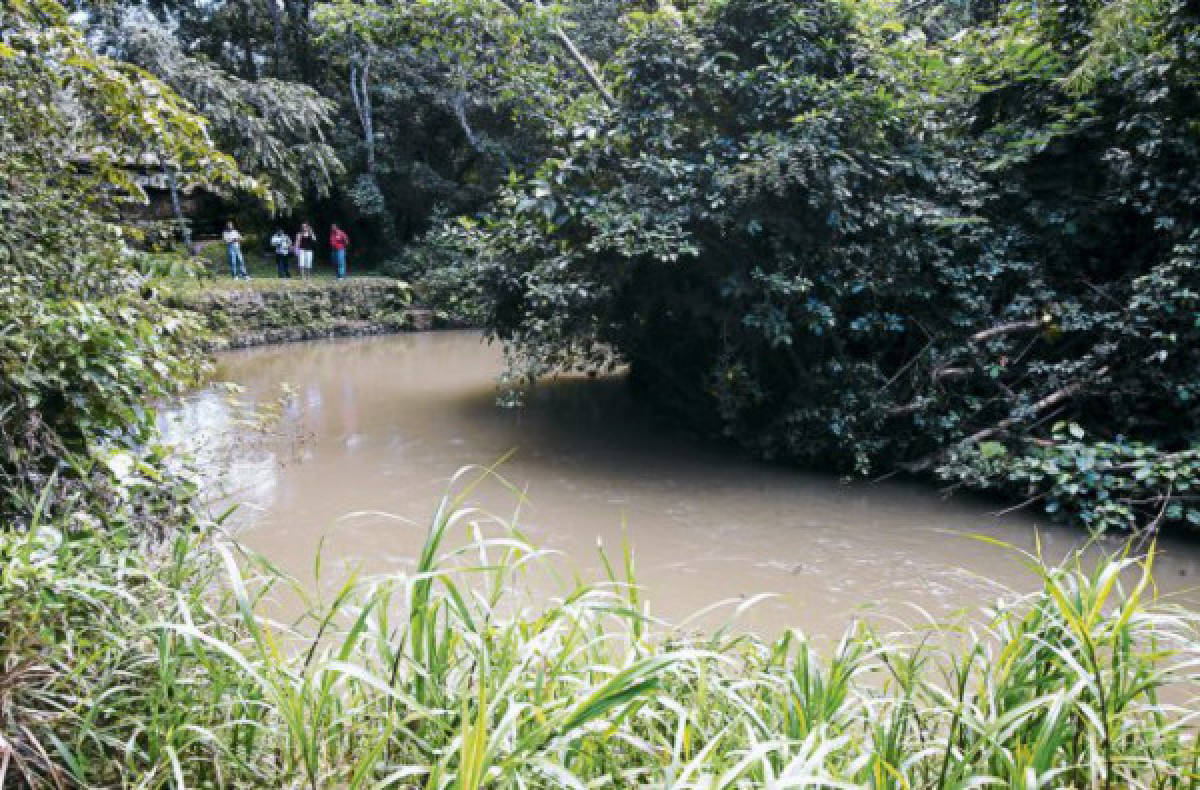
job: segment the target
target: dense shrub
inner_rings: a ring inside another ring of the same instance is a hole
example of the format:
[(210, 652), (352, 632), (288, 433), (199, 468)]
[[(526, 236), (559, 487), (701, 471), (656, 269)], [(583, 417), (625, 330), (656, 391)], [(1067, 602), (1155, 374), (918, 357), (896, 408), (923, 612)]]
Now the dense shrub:
[(418, 303), (435, 311), (435, 319), (441, 325), (478, 327), (484, 324), (483, 293), (474, 279), (469, 257), (472, 253), (449, 234), (434, 233), (405, 250), (404, 254), (383, 264), (381, 273), (412, 283), (414, 296)]
[(763, 455), (860, 475), (910, 470), (1050, 500), (1096, 529), (1194, 522), (1195, 479), (1187, 463), (1172, 480), (1143, 476), (1125, 487), (1081, 479), (1078, 496), (1062, 499), (1025, 470), (1034, 457), (1066, 451), (1046, 426), (1063, 418), (1081, 425), (1092, 442), (1134, 445), (1143, 454), (1193, 457), (1200, 414), (1195, 396), (1200, 280), (1196, 251), (1200, 161), (1196, 15), (1186, 2), (1101, 2), (1036, 9), (1018, 2), (955, 35), (931, 44), (918, 28), (870, 3), (736, 1), (631, 16), (631, 33), (620, 53), (621, 106), (574, 123), (536, 177), (509, 188), (478, 222), (446, 226), (440, 245), (458, 244), (483, 291), (490, 330), (522, 351), (529, 371), (630, 361), (633, 381), (662, 408)]
[[(179, 515), (170, 502), (157, 502), (159, 493), (141, 488), (131, 500), (125, 478), (161, 474), (160, 449), (153, 447), (153, 402), (193, 380), (198, 361), (186, 315), (164, 307), (153, 285), (124, 250), (122, 226), (112, 221), (123, 204), (146, 198), (132, 177), (145, 160), (179, 169), (181, 178), (228, 184), (238, 178), (229, 161), (210, 149), (202, 124), (167, 89), (140, 71), (96, 56), (53, 0), (19, 0), (0, 7), (0, 105), (0, 158), (5, 162), (0, 218), (0, 509), (0, 517), (24, 524), (38, 499), (48, 494), (50, 506), (64, 498), (98, 516), (120, 520)], [(94, 487), (89, 497), (75, 499), (79, 486)]]

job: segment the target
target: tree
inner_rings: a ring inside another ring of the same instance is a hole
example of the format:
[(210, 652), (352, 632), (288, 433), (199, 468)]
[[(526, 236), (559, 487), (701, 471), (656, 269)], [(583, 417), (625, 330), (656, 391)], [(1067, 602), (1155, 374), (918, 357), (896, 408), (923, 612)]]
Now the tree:
[(104, 31), (112, 54), (153, 74), (190, 103), (191, 107), (206, 119), (217, 147), (233, 156), (242, 172), (269, 186), (270, 205), (278, 212), (292, 211), (305, 196), (325, 197), (343, 168), (327, 137), (334, 122), (335, 103), (321, 97), (313, 87), (267, 76), (251, 80), (232, 75), (206, 59), (185, 54), (178, 40), (166, 27), (147, 14), (126, 14), (117, 25)]
[[(434, 243), (459, 252), (484, 293), (490, 331), (517, 349), (529, 373), (627, 360), (644, 392), (687, 423), (734, 439), (759, 454), (863, 475), (904, 469), (1023, 494), (1100, 529), (1200, 519), (1190, 504), (1197, 460), (1194, 385), (1196, 174), (1198, 162), (1194, 13), (1183, 3), (1113, 2), (1034, 9), (1013, 3), (955, 35), (933, 41), (907, 16), (882, 3), (817, 3), (802, 7), (773, 0), (734, 0), (681, 13), (671, 8), (635, 15), (614, 69), (624, 74), (617, 112), (572, 115), (568, 133), (535, 175), (506, 189), (483, 221), (450, 224)], [(1146, 24), (1136, 51), (1117, 58), (1104, 37), (1127, 27), (1114, 17)], [(1070, 459), (1074, 472), (1052, 471)]]
[[(154, 497), (122, 501), (111, 477), (131, 473), (134, 458), (153, 464), (153, 416), (143, 404), (190, 381), (197, 360), (187, 318), (166, 308), (131, 263), (122, 228), (110, 219), (122, 203), (146, 199), (132, 177), (137, 164), (169, 161), (185, 183), (202, 183), (216, 189), (258, 189), (239, 173), (231, 159), (212, 148), (205, 122), (167, 87), (141, 70), (96, 54), (67, 20), (62, 7), (52, 0), (11, 0), (0, 8), (0, 103), (0, 157), (5, 163), (5, 199), (0, 205), (0, 401), (0, 511), (20, 523), (29, 517), (39, 496), (49, 495), (45, 507), (53, 509), (81, 486), (95, 486), (97, 514), (112, 521), (140, 514), (153, 524)], [(122, 458), (112, 471), (98, 461)]]
[(348, 194), (361, 215), (372, 216), (390, 236), (402, 241), (426, 229), (435, 211), (452, 216), (476, 212), (512, 173), (528, 173), (551, 151), (549, 145), (569, 107), (604, 101), (606, 77), (570, 34), (572, 20), (563, 7), (504, 3), (497, 0), (454, 0), (450, 2), (389, 3), (335, 2), (319, 6), (315, 20), (322, 45), (331, 55), (337, 72), (348, 76), (347, 114), (354, 118), (358, 136), (348, 160), (359, 162), (360, 174)]

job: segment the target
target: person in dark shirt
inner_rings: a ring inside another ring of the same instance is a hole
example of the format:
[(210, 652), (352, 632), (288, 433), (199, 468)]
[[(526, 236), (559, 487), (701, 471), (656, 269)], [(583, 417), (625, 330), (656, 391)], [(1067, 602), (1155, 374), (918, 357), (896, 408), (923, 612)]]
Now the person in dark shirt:
[(274, 252), (277, 265), (277, 273), (279, 278), (290, 278), (290, 270), (289, 263), (292, 243), (290, 237), (281, 229), (277, 229), (271, 238), (271, 245)]
[(314, 250), (316, 245), (316, 236), (308, 222), (304, 222), (296, 237), (294, 245), (297, 258), (297, 265), (302, 279), (307, 279), (312, 272)]

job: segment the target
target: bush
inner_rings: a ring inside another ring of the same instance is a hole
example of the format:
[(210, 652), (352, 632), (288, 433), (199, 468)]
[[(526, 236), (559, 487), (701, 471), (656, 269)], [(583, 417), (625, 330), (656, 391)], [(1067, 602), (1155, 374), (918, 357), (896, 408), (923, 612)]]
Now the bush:
[[(146, 198), (125, 167), (151, 151), (180, 168), (181, 178), (203, 180), (218, 187), (242, 182), (228, 159), (212, 150), (200, 121), (170, 91), (140, 71), (95, 55), (54, 0), (23, 0), (0, 7), (0, 100), (8, 110), (0, 117), (0, 155), (6, 167), (6, 196), (0, 211), (0, 402), (0, 517), (8, 530), (26, 525), (37, 499), (43, 497), (43, 513), (82, 508), (102, 523), (152, 522), (170, 503), (151, 504), (152, 497), (114, 498), (112, 491), (123, 483), (101, 460), (116, 454), (148, 468), (147, 474), (162, 475), (159, 450), (154, 447), (153, 401), (190, 383), (202, 368), (191, 318), (164, 305), (150, 278), (135, 268), (147, 258), (127, 253), (124, 229), (108, 220), (122, 204)], [(165, 495), (181, 489), (163, 484)]]
[(434, 310), (438, 323), (458, 326), (482, 326), (484, 318), (481, 290), (474, 279), (470, 256), (473, 250), (465, 248), (453, 234), (434, 230), (405, 249), (401, 257), (389, 260), (382, 265), (383, 273), (412, 283), (417, 303)]
[[(1195, 452), (1200, 421), (1194, 381), (1199, 359), (1196, 179), (1183, 175), (1200, 169), (1198, 16), (1186, 2), (1061, 4), (1039, 11), (1020, 3), (934, 44), (912, 20), (872, 3), (737, 1), (634, 15), (617, 67), (625, 75), (619, 108), (566, 123), (556, 152), (535, 176), (509, 186), (481, 219), (443, 227), (481, 288), (487, 329), (521, 353), (521, 368), (537, 372), (630, 363), (633, 382), (662, 409), (713, 435), (728, 437), (762, 456), (861, 476), (908, 470), (1014, 494), (1024, 491), (1023, 471), (1008, 462), (1041, 454), (1053, 421), (1073, 421), (1100, 443), (1131, 444), (1166, 458)], [(1186, 526), (1194, 485), (1151, 484), (1145, 477), (1121, 492), (1133, 517), (1100, 517), (1103, 490), (1083, 480), (1072, 511), (1093, 528)], [(1007, 451), (962, 474), (959, 464), (986, 442), (1000, 442)]]

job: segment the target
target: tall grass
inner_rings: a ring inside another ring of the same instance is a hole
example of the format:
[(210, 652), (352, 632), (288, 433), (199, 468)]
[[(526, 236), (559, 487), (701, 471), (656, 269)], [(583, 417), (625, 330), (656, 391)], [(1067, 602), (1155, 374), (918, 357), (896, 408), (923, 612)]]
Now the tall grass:
[(226, 541), (188, 535), (154, 557), (121, 536), (69, 533), (40, 523), (25, 534), (0, 534), (0, 785), (119, 787), (482, 788), (986, 787), (1188, 788), (1200, 786), (1200, 753), (1195, 738), (1200, 647), (1198, 616), (1154, 601), (1151, 560), (1119, 556), (1093, 567), (1077, 557), (1056, 568), (1028, 556), (1041, 588), (948, 624), (932, 623), (887, 633), (857, 623), (825, 657), (795, 630), (770, 643), (746, 635), (682, 633), (642, 616), (631, 546), (597, 583), (565, 587), (561, 596), (532, 607), (523, 595), (526, 569), (555, 562), (525, 541), (515, 526), (465, 507), (466, 488), (441, 503), (416, 567), (404, 574), (348, 580), (324, 600), (311, 600), (297, 623), (277, 623), (264, 615), (264, 599), (280, 588), (304, 591), (264, 561)]

